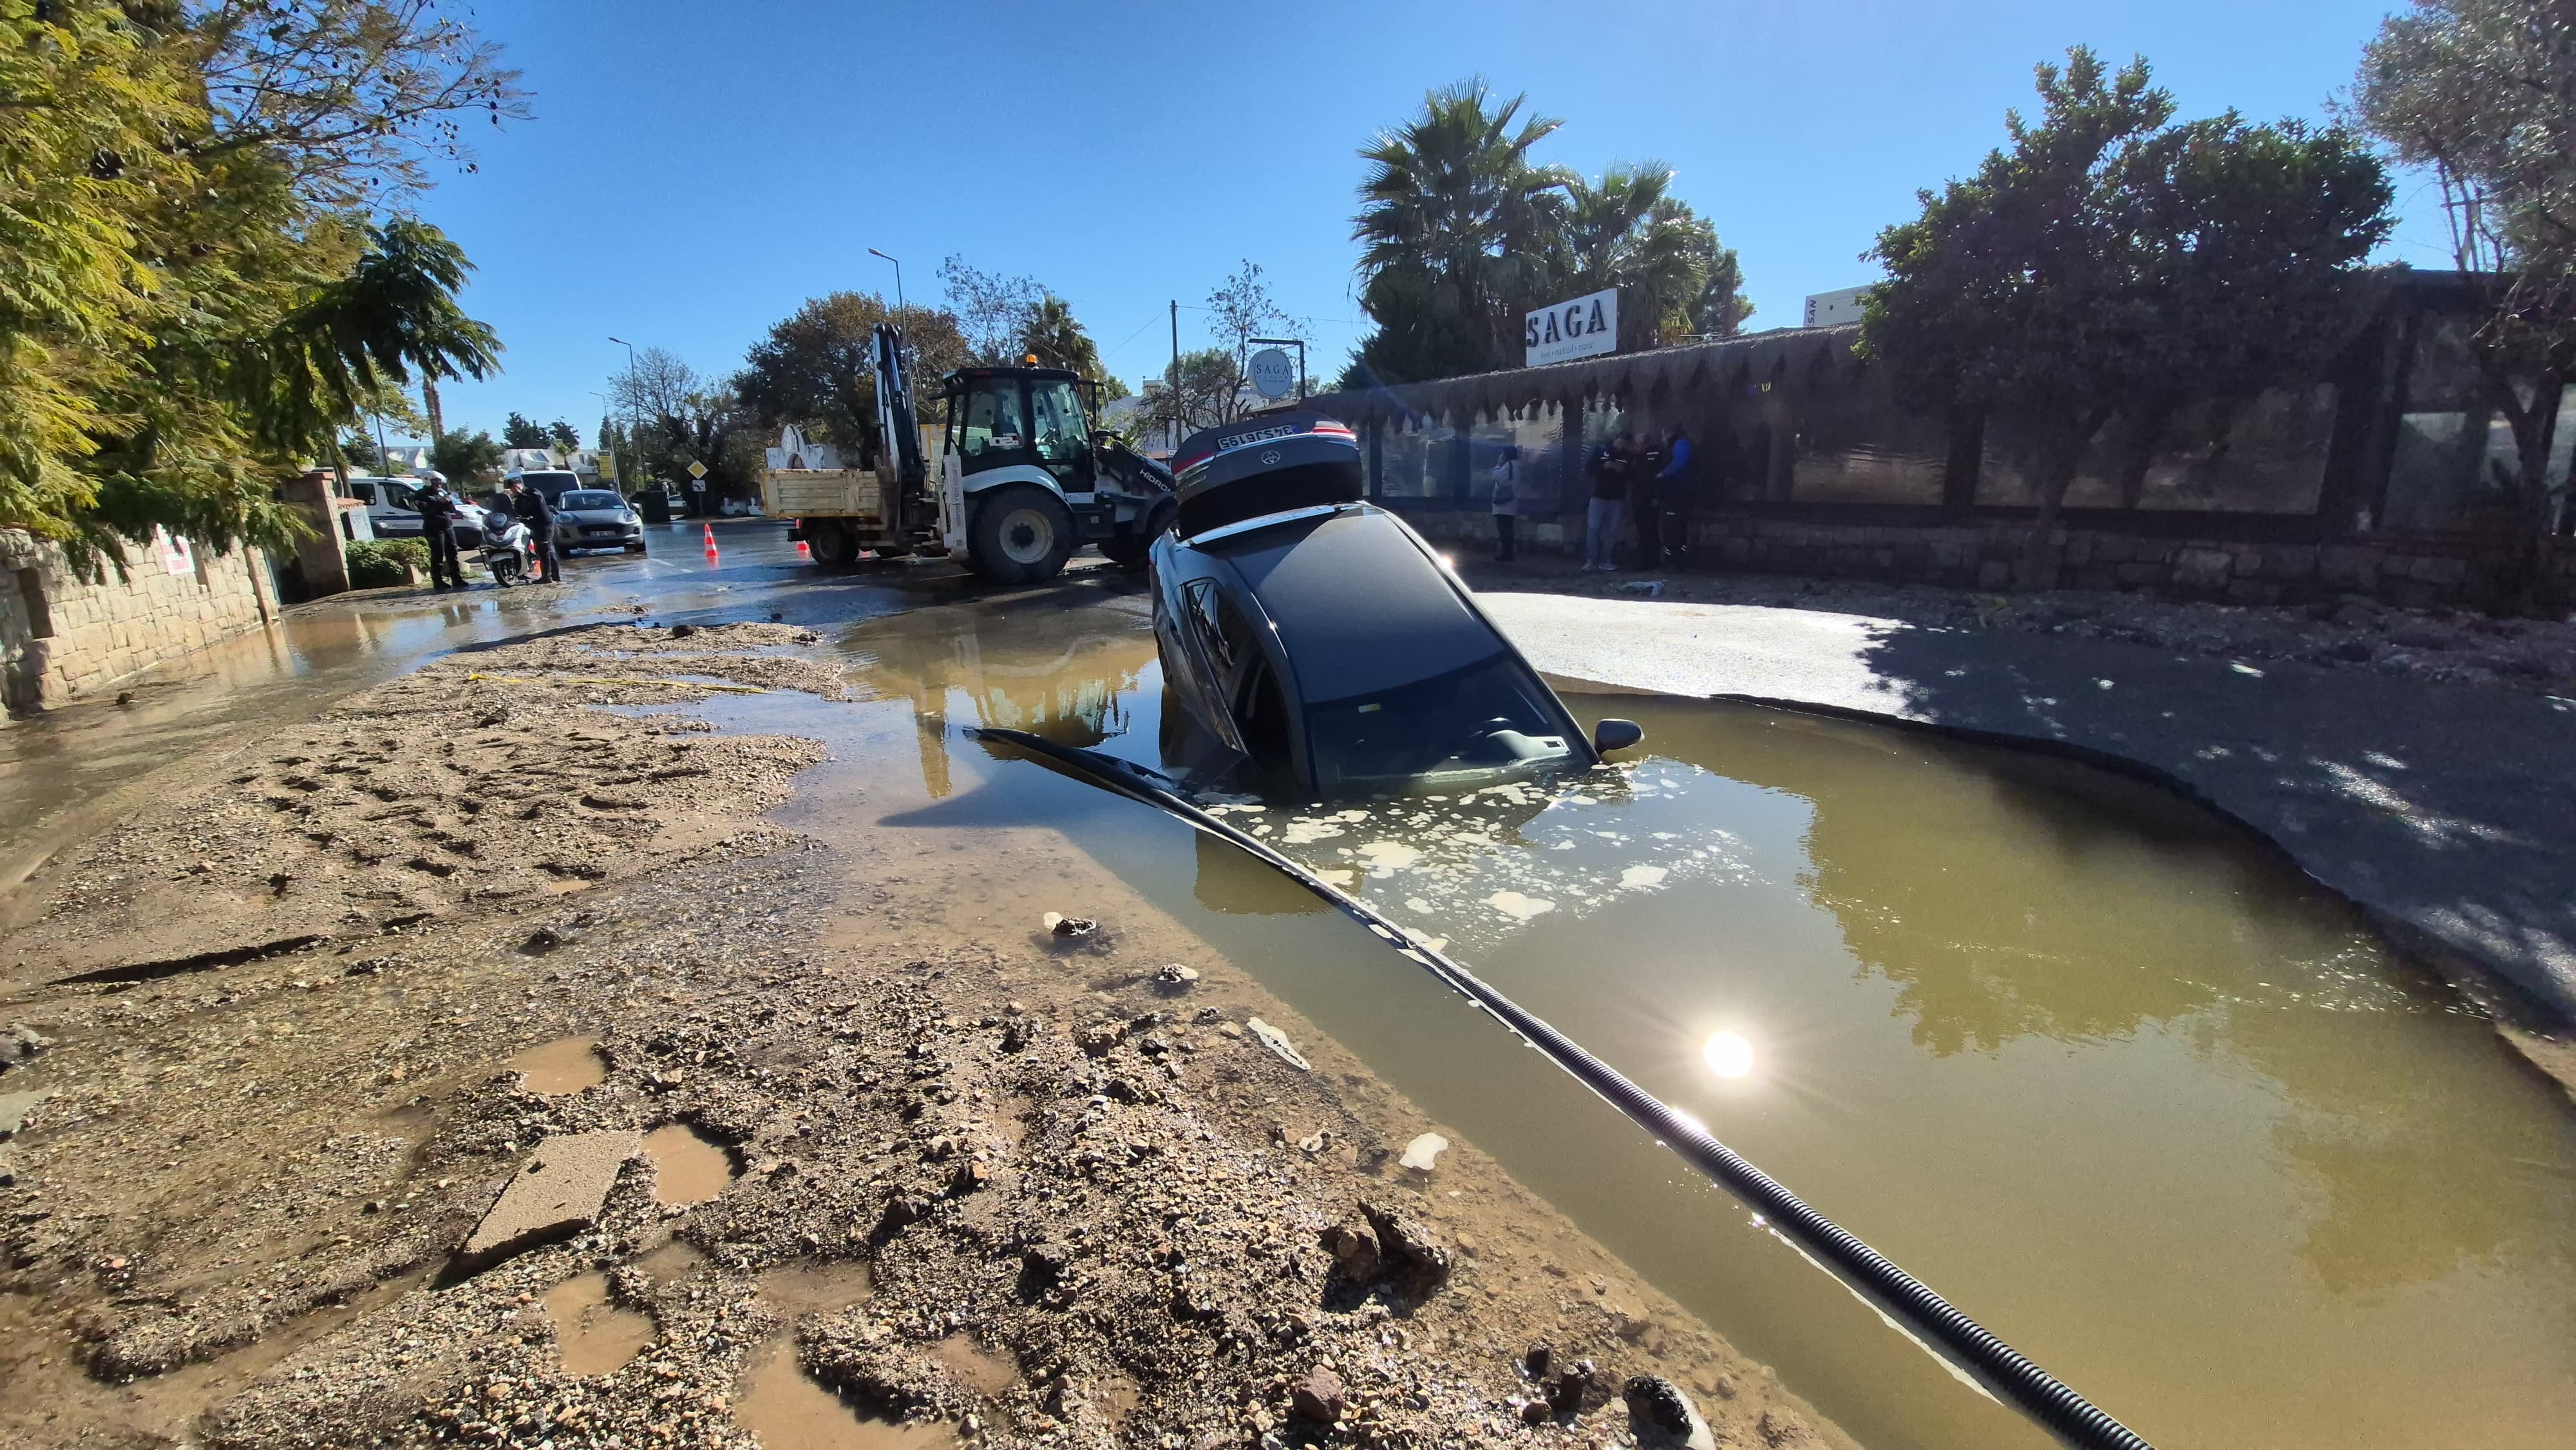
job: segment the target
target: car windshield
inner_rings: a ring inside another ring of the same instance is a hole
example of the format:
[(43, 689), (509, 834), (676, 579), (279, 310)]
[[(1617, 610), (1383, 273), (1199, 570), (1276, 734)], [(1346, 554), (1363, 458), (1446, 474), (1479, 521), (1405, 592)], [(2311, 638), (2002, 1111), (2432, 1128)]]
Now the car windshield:
[(1329, 793), (1338, 787), (1402, 781), (1453, 771), (1482, 771), (1554, 762), (1572, 754), (1538, 680), (1506, 652), (1439, 675), (1363, 695), (1312, 704), (1307, 709), (1308, 742), (1319, 786)]
[(567, 492), (560, 497), (559, 507), (568, 510), (615, 510), (622, 507), (622, 500), (618, 494), (606, 491), (577, 490)]

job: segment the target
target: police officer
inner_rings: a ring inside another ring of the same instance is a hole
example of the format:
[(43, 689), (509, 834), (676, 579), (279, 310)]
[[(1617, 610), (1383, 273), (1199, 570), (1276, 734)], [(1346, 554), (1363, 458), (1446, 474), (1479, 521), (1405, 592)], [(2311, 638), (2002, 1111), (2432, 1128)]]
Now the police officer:
[(552, 507), (538, 490), (527, 487), (521, 480), (512, 478), (506, 484), (511, 512), (529, 529), (531, 549), (539, 570), (539, 582), (561, 582), (560, 563), (553, 536), (554, 520)]
[(430, 552), (430, 570), (434, 589), (463, 588), (461, 565), (452, 526), (462, 517), (462, 507), (443, 480), (433, 479), (418, 493), (419, 511), (422, 517), (424, 538)]

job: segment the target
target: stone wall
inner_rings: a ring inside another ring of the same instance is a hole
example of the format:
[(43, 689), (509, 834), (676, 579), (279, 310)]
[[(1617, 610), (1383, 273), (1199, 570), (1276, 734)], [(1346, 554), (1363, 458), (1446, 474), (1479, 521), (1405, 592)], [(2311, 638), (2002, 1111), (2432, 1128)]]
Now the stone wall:
[(170, 540), (129, 547), (124, 575), (110, 565), (100, 583), (81, 582), (60, 550), (19, 531), (0, 531), (0, 691), (12, 712), (56, 704), (98, 692), (132, 673), (272, 620), (279, 606), (266, 555), (247, 548), (219, 555)]
[[(2397, 606), (2484, 608), (2501, 603), (2525, 545), (2511, 538), (2462, 534), (2360, 534), (2326, 541), (2278, 542), (2154, 535), (2099, 527), (2059, 528), (2057, 587), (2147, 592), (2244, 604), (2299, 603), (2355, 594)], [(1845, 523), (1730, 513), (1694, 521), (1695, 568), (2000, 590), (2010, 588), (2030, 527), (2017, 519), (1970, 520), (1933, 524)], [(1429, 538), (1490, 545), (1493, 521), (1480, 510), (1410, 508), (1394, 503)], [(2576, 550), (2560, 539), (2543, 552), (2544, 600), (2563, 607), (2576, 603)], [(1571, 551), (1581, 547), (1582, 521), (1570, 518), (1523, 518), (1519, 531), (1524, 548)]]

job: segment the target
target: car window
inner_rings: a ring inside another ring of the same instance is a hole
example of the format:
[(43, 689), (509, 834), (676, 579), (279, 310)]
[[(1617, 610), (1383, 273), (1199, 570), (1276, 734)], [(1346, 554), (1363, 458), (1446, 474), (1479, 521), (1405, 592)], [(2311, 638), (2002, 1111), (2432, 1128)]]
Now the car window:
[(1513, 656), (1500, 654), (1460, 669), (1369, 694), (1310, 704), (1306, 715), (1308, 744), (1321, 787), (1400, 781), (1449, 770), (1508, 767), (1525, 761), (1562, 759), (1572, 754), (1540, 683)]
[(351, 480), (348, 486), (349, 496), (371, 505), (377, 502), (374, 486), (371, 482), (363, 480)]
[(620, 496), (612, 492), (592, 490), (567, 491), (561, 496), (560, 507), (572, 510), (615, 510), (623, 504)]
[(386, 483), (382, 485), (384, 499), (390, 505), (397, 508), (415, 511), (419, 510), (419, 500), (415, 491), (400, 484)]
[(1062, 380), (1034, 381), (1030, 387), (1032, 422), (1035, 445), (1042, 460), (1065, 461), (1087, 456), (1089, 449), (1088, 431), (1074, 383)]

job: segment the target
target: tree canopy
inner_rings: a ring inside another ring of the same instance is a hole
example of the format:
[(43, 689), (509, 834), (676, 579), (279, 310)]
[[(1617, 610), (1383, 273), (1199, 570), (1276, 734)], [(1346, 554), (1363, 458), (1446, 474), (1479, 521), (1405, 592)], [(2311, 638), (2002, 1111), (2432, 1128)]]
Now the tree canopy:
[(790, 421), (815, 432), (816, 437), (856, 452), (853, 462), (872, 463), (879, 446), (872, 334), (878, 323), (892, 321), (903, 330), (919, 390), (923, 384), (968, 363), (973, 352), (956, 316), (944, 309), (919, 306), (893, 308), (878, 294), (842, 290), (806, 302), (753, 345), (732, 385), (747, 418), (765, 434)]
[(313, 459), (338, 457), (339, 433), (387, 389), (419, 376), (482, 376), (496, 367), (498, 341), (455, 304), (468, 268), (462, 252), (432, 226), (404, 216), (370, 217), (370, 199), (417, 191), (434, 159), (470, 164), (456, 123), (468, 113), (496, 118), (524, 113), (515, 78), (462, 24), (430, 16), (427, 0), (302, 0), (298, 3), (53, 0), (0, 13), (0, 215), (0, 243), (12, 260), (0, 281), (0, 523), (62, 542), (85, 569), (161, 525), (220, 551), (243, 539), (283, 544), (298, 527), (274, 498), (275, 484)]
[(2549, 0), (2417, 0), (2411, 12), (2390, 16), (2365, 51), (2350, 105), (2357, 120), (2390, 146), (2401, 162), (2430, 170), (2440, 188), (2457, 264), (2482, 311), (2470, 344), (2489, 395), (2515, 434), (2518, 493), (2527, 513), (2543, 515), (2551, 485), (2546, 472), (2562, 390), (2576, 371), (2576, 8)]
[(2387, 235), (2390, 192), (2380, 165), (2355, 136), (2335, 127), (2315, 131), (2296, 121), (2251, 126), (2235, 114), (2173, 126), (2174, 104), (2141, 57), (2113, 74), (2090, 49), (2074, 48), (2064, 64), (2035, 68), (2043, 114), (2034, 122), (2007, 112), (2008, 146), (1992, 151), (1974, 175), (1921, 195), (1922, 215), (1884, 230), (1872, 252), (1889, 274), (1866, 303), (1862, 355), (1886, 364), (1901, 399), (1927, 410), (1969, 409), (2010, 420), (2033, 445), (2042, 506), (2034, 559), (2093, 436), (2124, 406), (2169, 407), (2188, 397), (2246, 395), (2321, 365), (2346, 316), (2340, 302), (2345, 275)]
[(1657, 162), (1614, 165), (1596, 179), (1537, 160), (1533, 153), (1562, 123), (1527, 111), (1527, 97), (1500, 98), (1480, 79), (1430, 92), (1417, 116), (1380, 134), (1359, 153), (1367, 164), (1353, 237), (1361, 243), (1361, 303), (1376, 327), (1361, 347), (1352, 376), (1393, 382), (1520, 366), (1522, 314), (1551, 302), (1612, 286), (1621, 292), (1622, 348), (1657, 347), (1691, 335), (1732, 335), (1748, 314), (1736, 255), (1719, 244), (1713, 226), (1670, 192), (1671, 170)]

